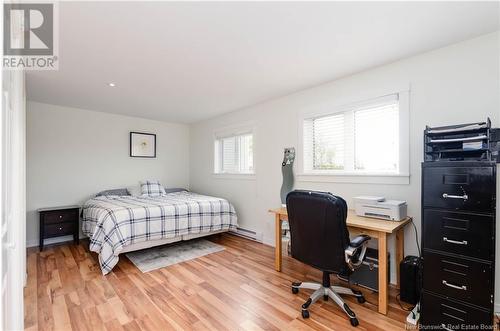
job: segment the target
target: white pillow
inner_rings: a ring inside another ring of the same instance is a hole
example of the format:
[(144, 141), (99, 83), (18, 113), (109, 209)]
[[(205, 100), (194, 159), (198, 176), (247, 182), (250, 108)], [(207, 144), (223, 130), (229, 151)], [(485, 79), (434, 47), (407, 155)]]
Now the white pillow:
[(141, 191), (143, 196), (157, 197), (160, 196), (165, 195), (166, 193), (162, 185), (157, 180), (153, 181), (147, 180), (143, 182), (141, 182)]
[(139, 185), (134, 185), (136, 186), (127, 187), (127, 189), (130, 195), (136, 197), (142, 195), (141, 186)]

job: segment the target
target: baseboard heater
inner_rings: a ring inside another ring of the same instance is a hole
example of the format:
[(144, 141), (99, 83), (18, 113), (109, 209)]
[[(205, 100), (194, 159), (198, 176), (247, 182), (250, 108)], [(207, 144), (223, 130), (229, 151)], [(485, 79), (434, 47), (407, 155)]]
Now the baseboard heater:
[(254, 231), (238, 227), (235, 231), (231, 231), (231, 233), (245, 238), (260, 242), (262, 242), (262, 234), (260, 234)]

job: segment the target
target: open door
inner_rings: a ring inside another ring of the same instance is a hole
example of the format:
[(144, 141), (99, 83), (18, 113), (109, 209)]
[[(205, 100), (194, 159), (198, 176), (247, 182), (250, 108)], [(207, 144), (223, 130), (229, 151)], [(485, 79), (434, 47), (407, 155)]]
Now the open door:
[(2, 99), (1, 138), (1, 197), (0, 203), (1, 213), (0, 235), (1, 241), (1, 259), (2, 264), (1, 273), (1, 319), (2, 323), (1, 327), (2, 331), (7, 329), (8, 302), (9, 292), (8, 294), (9, 275), (10, 277), (9, 268), (11, 258), (12, 244), (11, 238), (9, 238), (9, 233), (12, 233), (11, 228), (12, 215), (10, 199), (10, 195), (6, 194), (9, 190), (12, 184), (12, 177), (7, 175), (10, 173), (10, 163), (8, 159), (11, 154), (11, 114), (12, 110), (10, 104), (9, 92), (7, 88), (9, 81), (10, 75), (4, 73), (2, 85)]
[(3, 71), (2, 78), (2, 112), (0, 118), (0, 151), (1, 155), (0, 170), (0, 231), (1, 245), (0, 262), (1, 278), (0, 319), (0, 330), (23, 330), (24, 318), (23, 295), (26, 273), (26, 252), (25, 229), (26, 216), (25, 201), (25, 110), (24, 73), (19, 71)]

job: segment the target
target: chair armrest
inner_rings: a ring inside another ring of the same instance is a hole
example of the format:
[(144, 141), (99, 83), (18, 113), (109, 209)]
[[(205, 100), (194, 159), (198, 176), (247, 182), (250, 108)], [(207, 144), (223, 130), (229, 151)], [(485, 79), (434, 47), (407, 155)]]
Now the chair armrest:
[(345, 260), (350, 269), (353, 271), (361, 265), (364, 259), (368, 241), (372, 238), (367, 235), (359, 235), (352, 240), (349, 245), (345, 250)]
[(365, 243), (371, 239), (371, 237), (367, 235), (360, 235), (352, 239), (349, 245), (350, 247), (357, 248)]

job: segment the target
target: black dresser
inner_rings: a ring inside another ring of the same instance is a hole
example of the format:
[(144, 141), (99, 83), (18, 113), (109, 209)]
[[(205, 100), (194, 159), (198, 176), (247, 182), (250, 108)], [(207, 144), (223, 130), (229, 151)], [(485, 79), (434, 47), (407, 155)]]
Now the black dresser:
[(496, 167), (496, 163), (488, 161), (442, 161), (422, 163), (422, 230), (423, 270), (421, 308), (421, 325), (427, 329), (456, 330), (480, 330), (493, 325), (495, 244)]
[(40, 232), (39, 235), (39, 248), (42, 252), (44, 245), (44, 239), (45, 239), (69, 235), (73, 235), (73, 240), (75, 244), (79, 244), (79, 214), (80, 206), (75, 205), (69, 206), (38, 209), (39, 215)]

